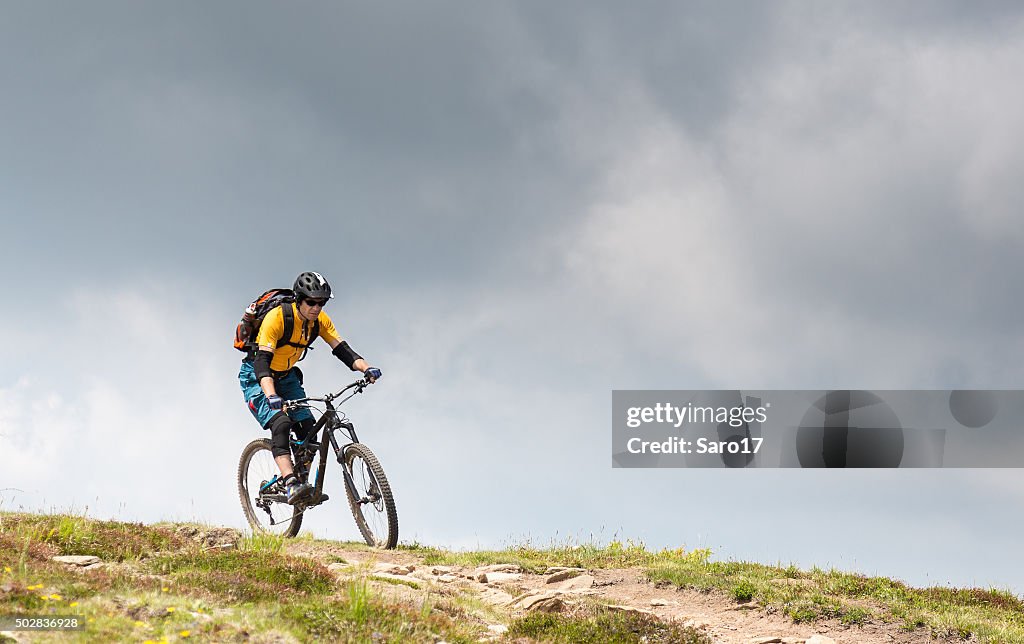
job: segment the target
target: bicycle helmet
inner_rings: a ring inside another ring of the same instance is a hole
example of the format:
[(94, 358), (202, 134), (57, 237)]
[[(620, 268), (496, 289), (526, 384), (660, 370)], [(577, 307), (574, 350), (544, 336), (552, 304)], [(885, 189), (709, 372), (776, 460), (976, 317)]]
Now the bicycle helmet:
[(325, 278), (317, 272), (308, 271), (300, 274), (296, 279), (292, 289), (298, 299), (304, 297), (315, 299), (324, 299), (333, 298), (331, 287)]

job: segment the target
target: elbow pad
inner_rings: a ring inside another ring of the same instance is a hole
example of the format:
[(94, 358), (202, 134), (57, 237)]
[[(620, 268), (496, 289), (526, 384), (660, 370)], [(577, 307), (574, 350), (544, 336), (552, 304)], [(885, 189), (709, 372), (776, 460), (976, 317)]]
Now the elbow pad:
[(254, 372), (258, 383), (265, 377), (271, 377), (270, 363), (273, 356), (273, 354), (269, 352), (261, 350), (257, 350), (253, 362)]
[(343, 341), (335, 347), (332, 352), (334, 355), (351, 369), (353, 369), (353, 365), (355, 361), (362, 358), (361, 356), (353, 351), (346, 341)]

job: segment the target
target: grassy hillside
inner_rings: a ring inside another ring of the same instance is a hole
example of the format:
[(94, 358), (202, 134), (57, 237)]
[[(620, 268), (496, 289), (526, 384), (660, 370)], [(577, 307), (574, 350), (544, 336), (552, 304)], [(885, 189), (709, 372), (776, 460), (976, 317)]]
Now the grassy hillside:
[[(330, 552), (367, 550), (363, 546), (299, 539), (288, 542), (270, 537), (231, 538), (231, 547), (221, 547), (225, 537), (209, 539), (217, 530), (185, 525), (147, 525), (93, 520), (77, 516), (0, 513), (0, 616), (76, 615), (84, 621), (83, 631), (0, 633), (0, 641), (229, 641), (418, 641), (475, 642), (487, 637), (497, 641), (630, 642), (707, 642), (700, 632), (645, 615), (609, 611), (598, 600), (559, 614), (541, 613), (515, 616), (457, 592), (413, 593), (418, 584), (366, 574), (341, 575), (327, 566), (340, 558)], [(897, 621), (907, 632), (991, 642), (1024, 642), (1024, 602), (1013, 594), (997, 590), (932, 588), (915, 590), (895, 581), (820, 570), (805, 571), (756, 564), (709, 562), (707, 551), (648, 551), (636, 545), (614, 543), (605, 547), (578, 545), (540, 549), (524, 546), (493, 552), (456, 553), (410, 545), (403, 550), (425, 565), (471, 566), (513, 562), (528, 571), (563, 565), (590, 569), (643, 567), (653, 582), (726, 595), (736, 602), (754, 602), (763, 610), (783, 613), (796, 622), (837, 619), (854, 626), (869, 620)], [(104, 563), (87, 568), (53, 561), (59, 555), (94, 555)], [(488, 631), (488, 624), (504, 624), (508, 632)], [(380, 592), (389, 585), (411, 593)], [(299, 544), (302, 556), (286, 553)]]

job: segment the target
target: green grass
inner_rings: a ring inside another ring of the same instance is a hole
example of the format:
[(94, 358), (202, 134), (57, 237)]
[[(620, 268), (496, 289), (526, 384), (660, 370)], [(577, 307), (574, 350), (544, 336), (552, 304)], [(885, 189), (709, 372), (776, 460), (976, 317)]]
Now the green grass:
[(526, 637), (545, 642), (573, 644), (614, 644), (653, 643), (710, 644), (711, 640), (697, 630), (672, 623), (663, 622), (647, 615), (625, 612), (618, 612), (595, 605), (584, 607), (570, 615), (558, 615), (546, 613), (534, 613), (513, 622), (510, 626), (508, 634), (511, 638)]
[(424, 618), (422, 611), (390, 605), (368, 596), (364, 600), (357, 598), (361, 592), (357, 591), (345, 601), (293, 603), (283, 608), (280, 614), (285, 621), (302, 626), (296, 634), (306, 641), (360, 642), (395, 641), (435, 642), (442, 639), (453, 644), (474, 642), (480, 637), (460, 628), (444, 615), (433, 611)]
[(383, 577), (376, 575), (371, 575), (369, 578), (374, 581), (399, 586), (404, 586), (416, 589), (420, 589), (420, 584), (415, 581), (411, 580), (398, 579)]
[(58, 515), (21, 515), (5, 513), (0, 516), (0, 539), (6, 539), (6, 543), (30, 543), (38, 545), (52, 545), (60, 555), (95, 555), (106, 561), (138, 560), (141, 556), (157, 551), (180, 549), (189, 543), (170, 529), (154, 528), (142, 524), (92, 520), (80, 516)]
[(1024, 642), (1024, 600), (1007, 591), (992, 589), (911, 588), (901, 582), (882, 577), (870, 577), (833, 570), (802, 571), (795, 566), (771, 566), (753, 563), (710, 561), (711, 550), (668, 549), (651, 552), (639, 543), (614, 541), (606, 546), (591, 544), (553, 544), (546, 548), (536, 548), (529, 544), (511, 546), (503, 550), (468, 552), (453, 552), (417, 545), (405, 548), (424, 557), (424, 564), (475, 566), (500, 563), (518, 564), (526, 571), (542, 572), (549, 566), (567, 566), (593, 569), (637, 566), (645, 568), (650, 579), (704, 592), (719, 592), (739, 602), (754, 602), (761, 607), (781, 612), (797, 623), (834, 619), (855, 628), (873, 620), (894, 622), (909, 630), (924, 629), (933, 637), (974, 637), (985, 642)]
[(844, 610), (840, 618), (842, 623), (853, 626), (854, 625), (862, 625), (870, 619), (871, 615), (870, 611), (860, 607), (855, 606)]
[(753, 599), (756, 590), (756, 586), (745, 579), (734, 585), (731, 591), (733, 597), (739, 602), (747, 602)]
[(264, 533), (256, 533), (243, 538), (239, 544), (239, 551), (262, 553), (271, 553), (276, 554), (282, 552), (287, 539), (283, 536)]
[[(342, 641), (475, 642), (482, 636), (485, 623), (504, 622), (508, 615), (468, 594), (424, 593), (415, 580), (404, 584), (414, 592), (394, 593), (368, 576), (339, 580), (320, 561), (336, 558), (338, 543), (316, 541), (317, 551), (324, 560), (288, 555), (291, 543), (308, 549), (307, 539), (286, 540), (264, 534), (245, 537), (232, 550), (208, 549), (184, 535), (181, 526), (99, 521), (72, 515), (29, 515), (0, 512), (0, 615), (78, 614), (89, 621), (85, 632), (40, 637), (40, 641), (136, 641), (191, 638), (218, 641), (242, 641), (257, 633), (284, 639)], [(934, 637), (1024, 643), (1024, 600), (1010, 592), (994, 589), (912, 588), (898, 581), (829, 570), (711, 561), (710, 550), (648, 550), (640, 543), (615, 541), (607, 545), (569, 543), (540, 548), (525, 544), (492, 551), (454, 552), (416, 545), (401, 548), (423, 558), (423, 564), (474, 566), (508, 562), (540, 574), (553, 565), (594, 569), (617, 567), (641, 567), (652, 581), (708, 592), (786, 615), (795, 622), (838, 621), (855, 629), (870, 622), (885, 621)], [(548, 642), (704, 642), (702, 634), (641, 615), (622, 613), (586, 604), (556, 615), (532, 614), (510, 623), (509, 642), (519, 637)], [(60, 554), (96, 554), (109, 566), (84, 572), (50, 560)], [(357, 544), (342, 544), (344, 548), (364, 549)]]
[(981, 641), (1002, 642), (1024, 642), (1024, 601), (1010, 592), (992, 589), (911, 588), (901, 582), (881, 577), (870, 577), (833, 570), (800, 571), (793, 566), (786, 567), (737, 562), (715, 562), (697, 557), (674, 559), (662, 557), (648, 567), (648, 574), (653, 581), (667, 581), (678, 586), (707, 592), (718, 591), (730, 595), (738, 601), (754, 600), (763, 607), (772, 607), (789, 616), (795, 622), (810, 622), (827, 619), (837, 619), (854, 627), (875, 619), (899, 623), (907, 630), (926, 629), (935, 637), (978, 637)]
[[(140, 524), (92, 520), (81, 516), (0, 514), (0, 615), (78, 615), (88, 622), (84, 631), (39, 636), (39, 641), (157, 641), (190, 638), (205, 641), (244, 641), (256, 633), (308, 641), (368, 642), (372, 641), (475, 642), (481, 633), (432, 606), (403, 606), (390, 603), (360, 580), (342, 583), (316, 560), (284, 554), (284, 539), (258, 535), (241, 540), (237, 550), (208, 550), (174, 532), (175, 525), (147, 526)], [(92, 554), (116, 565), (82, 572), (50, 560), (59, 554)]]
[(177, 588), (201, 595), (212, 595), (224, 601), (256, 602), (286, 599), (294, 595), (323, 595), (331, 593), (335, 588), (334, 576), (325, 568), (312, 560), (277, 555), (273, 553), (248, 551), (208, 552), (193, 551), (165, 555), (147, 560), (145, 568), (150, 572), (164, 577)]
[(537, 548), (529, 544), (510, 546), (503, 550), (464, 552), (453, 552), (422, 545), (403, 546), (404, 549), (424, 557), (424, 565), (450, 565), (477, 566), (498, 563), (516, 564), (530, 572), (543, 573), (546, 568), (556, 566), (585, 568), (589, 569), (649, 566), (661, 561), (701, 559), (711, 555), (709, 550), (686, 551), (682, 549), (666, 550), (654, 552), (648, 551), (642, 543), (613, 541), (605, 546), (589, 543), (552, 544), (546, 548)]

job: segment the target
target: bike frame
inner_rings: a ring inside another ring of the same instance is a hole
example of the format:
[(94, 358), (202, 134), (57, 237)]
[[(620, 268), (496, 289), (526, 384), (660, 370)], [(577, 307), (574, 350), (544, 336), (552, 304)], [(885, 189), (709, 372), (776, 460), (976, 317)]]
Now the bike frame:
[[(326, 472), (328, 446), (333, 448), (336, 459), (341, 467), (346, 487), (350, 490), (352, 498), (360, 498), (350, 472), (344, 461), (344, 450), (351, 444), (359, 442), (353, 423), (339, 418), (333, 401), (339, 398), (347, 391), (355, 389), (353, 393), (338, 402), (338, 406), (363, 391), (371, 383), (365, 379), (360, 379), (334, 394), (328, 394), (322, 398), (310, 397), (287, 401), (282, 408), (286, 411), (291, 408), (305, 407), (309, 409), (309, 402), (320, 402), (325, 404), (325, 410), (303, 442), (297, 444), (308, 444), (316, 439), (322, 429), (324, 429), (324, 439), (320, 440), (317, 449), (320, 458), (316, 472), (313, 495), (314, 505), (321, 498)], [(337, 430), (342, 430), (350, 441), (343, 445), (339, 444), (336, 435)], [(358, 500), (360, 504), (375, 501), (371, 498), (363, 497)]]

